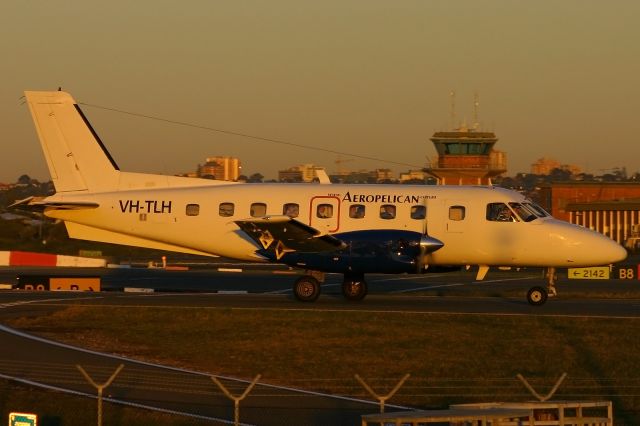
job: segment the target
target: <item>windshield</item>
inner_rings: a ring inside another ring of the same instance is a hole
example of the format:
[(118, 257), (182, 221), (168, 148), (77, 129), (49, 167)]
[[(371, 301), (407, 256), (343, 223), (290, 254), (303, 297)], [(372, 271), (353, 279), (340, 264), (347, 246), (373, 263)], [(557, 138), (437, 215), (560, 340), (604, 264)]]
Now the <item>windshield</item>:
[(551, 215), (543, 209), (543, 208), (536, 204), (532, 202), (527, 202), (522, 204), (526, 206), (531, 210), (539, 217), (547, 217)]
[(508, 205), (515, 211), (517, 215), (522, 221), (527, 222), (534, 220), (538, 217), (534, 210), (523, 204), (519, 203), (512, 202)]

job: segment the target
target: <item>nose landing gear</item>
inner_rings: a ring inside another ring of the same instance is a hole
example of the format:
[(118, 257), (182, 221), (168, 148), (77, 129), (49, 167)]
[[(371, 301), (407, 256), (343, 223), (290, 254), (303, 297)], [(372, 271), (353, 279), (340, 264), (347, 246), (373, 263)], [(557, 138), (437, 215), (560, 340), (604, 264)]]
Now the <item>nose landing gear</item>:
[(545, 271), (545, 277), (547, 281), (547, 286), (546, 288), (539, 286), (532, 287), (527, 293), (527, 299), (528, 303), (534, 306), (538, 306), (543, 305), (546, 301), (548, 297), (553, 297), (557, 295), (557, 291), (555, 285), (557, 279), (556, 268), (554, 267), (548, 267)]

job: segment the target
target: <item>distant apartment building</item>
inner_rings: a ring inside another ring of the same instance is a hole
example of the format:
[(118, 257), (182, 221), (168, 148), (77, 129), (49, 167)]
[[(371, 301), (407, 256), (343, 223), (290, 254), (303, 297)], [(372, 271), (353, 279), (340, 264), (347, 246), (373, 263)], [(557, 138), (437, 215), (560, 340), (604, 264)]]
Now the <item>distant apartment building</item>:
[(392, 169), (385, 168), (383, 169), (377, 169), (372, 172), (372, 174), (376, 182), (380, 182), (391, 181), (395, 179), (391, 170)]
[(418, 180), (421, 181), (425, 181), (429, 176), (425, 171), (421, 170), (410, 170), (407, 172), (401, 172), (399, 176), (399, 181), (401, 182), (414, 181)]
[(579, 166), (571, 164), (563, 164), (553, 159), (546, 157), (544, 157), (537, 160), (531, 166), (531, 173), (538, 175), (549, 175), (554, 169), (558, 169), (569, 172), (572, 174), (578, 174), (582, 172), (582, 170)]
[(311, 164), (304, 164), (295, 166), (294, 166), (284, 170), (280, 170), (278, 173), (278, 180), (282, 182), (312, 182), (316, 177), (316, 171), (320, 170), (325, 171), (324, 167), (318, 166)]
[(218, 180), (233, 181), (237, 181), (241, 173), (241, 167), (240, 160), (234, 157), (218, 156), (206, 158), (205, 164), (198, 166), (197, 175), (198, 177)]

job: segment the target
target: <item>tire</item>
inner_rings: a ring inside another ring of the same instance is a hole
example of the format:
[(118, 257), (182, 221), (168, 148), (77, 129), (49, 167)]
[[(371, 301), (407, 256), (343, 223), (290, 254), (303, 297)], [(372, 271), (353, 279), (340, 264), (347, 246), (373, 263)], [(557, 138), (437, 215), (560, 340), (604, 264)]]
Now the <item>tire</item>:
[(363, 279), (351, 279), (345, 278), (342, 285), (342, 291), (343, 295), (347, 300), (352, 301), (359, 301), (363, 299), (367, 294), (368, 290), (366, 281)]
[(306, 302), (313, 302), (317, 300), (320, 294), (320, 285), (318, 281), (314, 278), (310, 276), (301, 276), (294, 284), (293, 291), (294, 295), (299, 301)]
[(543, 287), (537, 286), (531, 288), (527, 293), (527, 299), (528, 303), (534, 306), (539, 306), (543, 305), (546, 301), (548, 297), (548, 291)]

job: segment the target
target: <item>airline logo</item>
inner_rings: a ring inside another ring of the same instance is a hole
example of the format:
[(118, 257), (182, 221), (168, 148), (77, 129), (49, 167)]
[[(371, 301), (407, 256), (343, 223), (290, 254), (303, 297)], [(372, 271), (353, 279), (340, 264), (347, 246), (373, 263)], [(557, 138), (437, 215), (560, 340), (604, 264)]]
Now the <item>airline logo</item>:
[(427, 199), (435, 199), (436, 195), (406, 195), (376, 194), (352, 194), (348, 191), (342, 199), (343, 202), (360, 203), (389, 203), (396, 204), (409, 203), (418, 204), (422, 203)]

